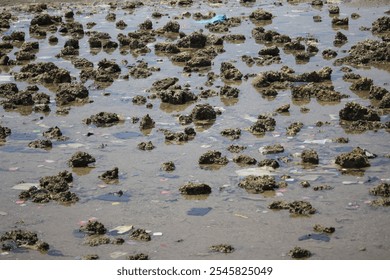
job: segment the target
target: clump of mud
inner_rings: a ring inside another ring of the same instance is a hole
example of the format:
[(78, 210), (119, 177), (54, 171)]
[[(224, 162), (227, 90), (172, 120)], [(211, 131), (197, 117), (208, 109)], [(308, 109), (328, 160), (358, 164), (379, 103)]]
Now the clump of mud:
[(14, 250), (18, 248), (24, 248), (36, 250), (40, 251), (42, 253), (46, 253), (50, 248), (49, 244), (38, 239), (37, 233), (29, 231), (23, 230), (17, 229), (19, 230), (14, 230), (6, 232), (0, 236), (0, 242), (2, 251), (10, 251)]
[(179, 190), (181, 194), (192, 195), (197, 195), (210, 194), (211, 192), (212, 191), (210, 186), (206, 184), (202, 183), (200, 183), (188, 182), (179, 188)]
[(217, 245), (213, 245), (209, 247), (210, 251), (224, 253), (232, 253), (235, 249), (232, 245), (224, 244), (219, 244)]
[(94, 115), (92, 115), (88, 118), (87, 118), (83, 121), (88, 125), (92, 123), (98, 127), (109, 127), (119, 123), (120, 122), (120, 118), (118, 114), (114, 113), (105, 112), (101, 112)]
[(87, 224), (80, 227), (80, 232), (83, 232), (90, 236), (95, 235), (104, 235), (107, 231), (106, 227), (100, 222), (96, 221), (88, 221)]
[(210, 122), (215, 120), (216, 118), (217, 113), (216, 112), (212, 106), (208, 104), (197, 104), (193, 109), (191, 113), (191, 117), (194, 122)]
[(239, 139), (241, 134), (241, 129), (237, 128), (233, 129), (234, 128), (229, 128), (221, 131), (221, 135), (231, 139), (234, 140)]
[(368, 156), (367, 156), (365, 151), (361, 148), (359, 147), (355, 147), (351, 152), (347, 153), (343, 153), (337, 156), (334, 162), (344, 168), (360, 168), (369, 167), (370, 165)]
[(319, 224), (315, 224), (313, 227), (313, 230), (316, 232), (325, 233), (330, 234), (335, 232), (335, 228), (333, 227), (326, 227)]
[(227, 148), (228, 151), (232, 153), (239, 153), (245, 149), (247, 148), (245, 146), (235, 145), (229, 145)]
[(36, 83), (49, 84), (53, 84), (70, 83), (71, 79), (70, 72), (57, 66), (52, 62), (40, 62), (38, 63), (33, 63), (23, 66), (18, 73), (14, 73), (15, 80), (28, 81)]
[(151, 235), (144, 229), (136, 229), (130, 234), (130, 238), (134, 240), (143, 241), (150, 241), (151, 239)]
[(370, 203), (371, 206), (378, 207), (389, 207), (390, 205), (390, 199), (386, 197), (387, 198), (381, 198), (374, 200)]
[(222, 156), (222, 153), (218, 151), (214, 150), (210, 150), (212, 151), (207, 151), (207, 152), (200, 156), (198, 163), (200, 164), (204, 164), (209, 165), (207, 164), (225, 165), (229, 162), (226, 156)]
[(388, 183), (382, 183), (377, 186), (373, 188), (370, 189), (369, 192), (372, 195), (386, 197), (390, 197), (390, 184)]
[(313, 187), (313, 190), (316, 191), (330, 190), (334, 189), (334, 187), (327, 185), (321, 185)]
[(249, 192), (254, 193), (262, 193), (266, 191), (271, 191), (279, 187), (277, 183), (276, 182), (274, 177), (268, 175), (260, 176), (249, 175), (238, 184), (238, 186), (245, 189)]
[(56, 126), (48, 129), (47, 131), (43, 132), (43, 136), (49, 139), (53, 139), (61, 141), (64, 141), (68, 139), (68, 137), (64, 136), (61, 130)]
[(25, 200), (30, 200), (35, 203), (47, 203), (53, 200), (63, 204), (68, 204), (77, 202), (79, 199), (76, 194), (70, 191), (71, 185), (73, 178), (72, 174), (67, 171), (61, 171), (58, 175), (52, 176), (47, 176), (40, 179), (39, 186), (32, 186), (27, 190), (23, 191), (19, 194), (19, 198)]
[(315, 150), (309, 149), (308, 150), (304, 150), (301, 155), (301, 157), (302, 163), (317, 164), (319, 163), (319, 159), (318, 154)]
[(303, 127), (303, 123), (299, 122), (293, 122), (290, 126), (285, 129), (287, 130), (286, 135), (291, 136), (295, 136), (299, 131), (300, 133), (301, 128)]
[(96, 159), (92, 156), (89, 153), (79, 151), (72, 155), (71, 159), (68, 160), (68, 165), (71, 167), (88, 167), (88, 165), (96, 162)]
[(270, 154), (283, 153), (284, 151), (284, 147), (280, 144), (275, 144), (273, 145), (268, 145), (262, 148), (261, 149), (261, 153), (264, 154)]
[(311, 257), (312, 253), (309, 250), (301, 248), (302, 247), (294, 247), (293, 249), (289, 251), (288, 255), (292, 257), (292, 258), (299, 259), (305, 259)]
[(149, 142), (142, 142), (137, 145), (138, 149), (145, 151), (146, 150), (153, 150), (155, 147), (151, 141), (147, 141)]
[[(31, 141), (28, 145), (28, 147), (32, 148), (41, 149), (51, 149), (52, 147), (52, 142), (49, 140), (33, 140), (35, 141)], [(1, 135), (0, 138), (1, 140)]]
[(275, 169), (280, 167), (280, 166), (277, 160), (273, 159), (264, 159), (262, 160), (258, 163), (259, 168), (260, 167), (267, 166), (272, 168)]
[(237, 163), (239, 165), (253, 165), (257, 163), (257, 160), (254, 158), (247, 155), (239, 155), (233, 158), (233, 162)]
[(7, 136), (8, 137), (11, 133), (11, 129), (7, 127), (4, 127), (0, 125), (0, 142), (4, 142)]
[(275, 130), (276, 122), (274, 118), (267, 116), (263, 115), (259, 115), (257, 120), (251, 127), (250, 125), (249, 131), (253, 134), (258, 135), (262, 135), (266, 132), (269, 131), (273, 131)]
[(141, 130), (145, 130), (154, 128), (155, 124), (155, 122), (149, 115), (148, 113), (147, 115), (146, 115), (141, 119), (140, 124), (140, 128)]
[(190, 140), (194, 139), (194, 138), (196, 134), (195, 130), (192, 128), (189, 127), (185, 128), (184, 132), (174, 132), (167, 130), (162, 130), (164, 134), (165, 138), (165, 141), (172, 143), (181, 143), (186, 142)]
[(170, 161), (162, 163), (161, 168), (161, 170), (165, 171), (170, 172), (174, 171), (176, 169), (175, 165), (173, 161)]
[(279, 210), (289, 210), (290, 214), (301, 215), (311, 215), (316, 213), (316, 209), (308, 202), (304, 201), (294, 201), (290, 203), (283, 201), (274, 201), (268, 206), (270, 209)]
[(126, 258), (129, 260), (149, 260), (149, 256), (147, 254), (139, 253), (140, 254), (131, 255)]
[(115, 181), (119, 179), (119, 171), (118, 167), (114, 167), (112, 170), (108, 170), (103, 173), (104, 174), (99, 175), (99, 178), (104, 181), (107, 182), (111, 182)]
[(104, 235), (108, 232), (106, 228), (102, 223), (95, 220), (89, 220), (86, 224), (81, 226), (79, 230), (79, 231), (84, 233), (88, 236), (84, 242), (84, 243), (92, 247), (93, 247), (105, 244), (114, 244), (119, 245), (124, 243), (126, 241), (122, 238), (117, 238), (111, 239), (107, 236)]

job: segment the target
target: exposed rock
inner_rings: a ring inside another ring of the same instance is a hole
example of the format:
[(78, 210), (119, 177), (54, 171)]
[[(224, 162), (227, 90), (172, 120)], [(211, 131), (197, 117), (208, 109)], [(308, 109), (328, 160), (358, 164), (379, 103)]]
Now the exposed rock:
[(276, 123), (275, 119), (274, 118), (263, 115), (259, 115), (258, 118), (258, 119), (249, 129), (250, 132), (254, 134), (259, 134), (261, 135), (268, 131), (272, 131), (275, 129)]
[(261, 154), (268, 154), (283, 153), (284, 151), (284, 147), (280, 144), (277, 144), (273, 145), (268, 145), (264, 147), (263, 148), (261, 152), (263, 153)]
[(87, 224), (80, 227), (80, 232), (83, 232), (90, 236), (97, 235), (103, 235), (108, 231), (102, 223), (95, 220), (91, 221), (91, 220), (87, 222)]
[[(45, 149), (51, 149), (52, 147), (52, 142), (49, 140), (34, 140), (28, 144), (28, 147), (34, 148)], [(1, 135), (0, 138), (1, 140)]]
[(56, 99), (57, 105), (62, 106), (67, 105), (73, 102), (85, 102), (89, 95), (89, 91), (88, 90), (83, 84), (80, 83), (76, 84), (64, 84), (60, 86), (58, 92), (57, 90), (55, 101)]
[(193, 109), (191, 113), (191, 117), (193, 121), (212, 121), (216, 119), (216, 113), (214, 109), (211, 105), (207, 104), (197, 104)]
[(238, 184), (238, 186), (245, 189), (249, 192), (258, 193), (262, 193), (265, 191), (271, 191), (279, 187), (277, 183), (276, 182), (274, 177), (268, 175), (260, 176), (249, 175), (243, 180)]
[(295, 122), (291, 124), (287, 129), (286, 135), (287, 134), (289, 136), (294, 136), (300, 131), (303, 126), (303, 123), (299, 122)]
[(116, 167), (111, 170), (109, 170), (105, 171), (102, 175), (99, 175), (99, 177), (101, 180), (110, 182), (111, 181), (118, 180), (119, 178), (119, 171), (118, 167)]
[(380, 117), (377, 112), (376, 112), (357, 103), (353, 102), (350, 102), (346, 103), (344, 108), (340, 110), (339, 115), (339, 116), (341, 120), (352, 121), (362, 120), (371, 121), (380, 121)]
[(241, 138), (240, 137), (241, 133), (241, 129), (237, 128), (235, 129), (228, 128), (230, 129), (223, 129), (225, 130), (221, 131), (221, 135), (229, 138), (233, 140)]
[(255, 158), (245, 155), (239, 155), (233, 158), (233, 162), (234, 162), (240, 165), (253, 165), (257, 163), (257, 160)]
[(182, 194), (191, 195), (195, 195), (210, 194), (211, 192), (211, 187), (208, 185), (203, 183), (199, 183), (189, 182), (179, 188), (179, 190)]
[(115, 113), (103, 112), (101, 112), (94, 115), (92, 115), (88, 118), (83, 121), (88, 125), (91, 124), (97, 125), (95, 126), (99, 127), (107, 127), (112, 126), (119, 123), (120, 121), (120, 116)]
[(378, 34), (386, 32), (390, 32), (390, 17), (386, 16), (384, 16), (377, 19), (377, 20), (372, 23), (372, 29), (371, 29), (374, 34)]
[(129, 260), (149, 260), (149, 256), (145, 254), (142, 253), (138, 253), (140, 254), (131, 255), (126, 258)]
[(79, 151), (74, 154), (73, 154), (71, 158), (68, 162), (68, 165), (71, 167), (88, 167), (89, 164), (97, 162), (96, 161), (96, 159), (92, 156), (89, 153)]
[(221, 152), (214, 150), (210, 151), (208, 151), (202, 155), (201, 156), (199, 159), (198, 163), (201, 164), (210, 164), (225, 165), (228, 163), (228, 159), (224, 156), (223, 158)]
[(226, 85), (224, 85), (220, 90), (220, 95), (221, 97), (230, 98), (238, 98), (240, 91), (238, 88), (236, 88)]
[(53, 83), (57, 84), (62, 83), (70, 83), (71, 79), (69, 71), (58, 67), (52, 62), (40, 62), (36, 63), (33, 63), (26, 65), (21, 68), (19, 73), (14, 73), (15, 80), (27, 80), (32, 82), (45, 83), (49, 84)]
[(377, 186), (373, 188), (370, 189), (369, 192), (372, 195), (386, 197), (390, 197), (390, 184), (388, 183), (382, 183)]
[(154, 128), (155, 124), (155, 122), (149, 115), (148, 113), (147, 115), (146, 115), (141, 119), (140, 124), (140, 129), (143, 130), (150, 129)]
[(222, 62), (221, 65), (220, 69), (221, 73), (221, 77), (227, 80), (235, 80), (233, 81), (241, 80), (243, 75), (242, 74), (232, 63), (228, 62)]
[(47, 131), (43, 132), (43, 136), (50, 139), (55, 139), (60, 141), (64, 141), (68, 139), (69, 138), (63, 135), (61, 129), (56, 126), (48, 129)]
[(301, 248), (302, 247), (294, 247), (293, 249), (289, 251), (288, 255), (295, 259), (302, 259), (311, 257), (312, 253), (309, 250)]
[(277, 160), (273, 159), (265, 159), (261, 160), (258, 164), (259, 167), (268, 166), (274, 168), (274, 169), (279, 168), (280, 165), (279, 164)]
[(220, 244), (218, 245), (214, 245), (209, 247), (210, 251), (218, 252), (223, 253), (231, 253), (235, 250), (233, 246), (225, 244)]
[(318, 154), (315, 150), (309, 149), (308, 150), (304, 150), (301, 155), (302, 163), (318, 164), (319, 163), (319, 159)]
[(161, 170), (165, 171), (170, 172), (174, 171), (176, 168), (174, 162), (170, 161), (162, 163)]
[(5, 141), (6, 137), (8, 137), (11, 133), (11, 129), (7, 127), (4, 127), (0, 125), (0, 142), (3, 141)]
[(266, 11), (262, 9), (257, 9), (251, 13), (249, 17), (250, 19), (258, 21), (263, 20), (271, 20), (273, 16), (271, 13)]
[(155, 147), (151, 141), (147, 141), (149, 142), (142, 142), (137, 145), (138, 149), (146, 151), (144, 150), (153, 150)]
[(335, 162), (337, 164), (344, 168), (362, 168), (370, 166), (370, 164), (367, 156), (364, 150), (359, 147), (355, 147), (351, 152), (347, 153), (343, 153), (337, 156)]
[(238, 153), (244, 150), (245, 148), (246, 150), (246, 147), (238, 145), (231, 145), (227, 147), (227, 150), (232, 153)]
[(325, 233), (330, 234), (335, 232), (335, 228), (333, 227), (326, 227), (319, 224), (315, 224), (313, 227), (313, 230), (316, 232)]
[(150, 241), (152, 236), (143, 229), (135, 229), (130, 235), (130, 239), (141, 241)]

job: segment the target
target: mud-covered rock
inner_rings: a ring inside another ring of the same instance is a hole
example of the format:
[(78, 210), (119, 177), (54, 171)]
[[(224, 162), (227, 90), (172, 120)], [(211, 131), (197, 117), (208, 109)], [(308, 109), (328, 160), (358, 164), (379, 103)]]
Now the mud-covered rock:
[(348, 39), (346, 35), (339, 31), (338, 31), (335, 36), (335, 38), (333, 42), (334, 45), (337, 46), (342, 46), (344, 44), (348, 41)]
[(100, 222), (99, 222), (95, 220), (89, 220), (86, 224), (80, 227), (79, 231), (82, 232), (83, 232), (90, 236), (97, 235), (104, 235), (107, 231), (106, 227)]
[(228, 160), (226, 156), (222, 156), (222, 153), (218, 151), (214, 150), (209, 150), (211, 151), (208, 151), (202, 155), (200, 157), (198, 161), (199, 164), (209, 164), (226, 165), (228, 162)]
[(233, 162), (234, 162), (240, 165), (253, 165), (257, 163), (257, 160), (254, 158), (247, 155), (239, 155), (233, 158)]
[[(381, 100), (389, 91), (386, 89), (385, 88), (373, 85), (370, 87), (369, 98), (372, 99)], [(1, 95), (1, 91), (0, 93)]]
[(103, 180), (104, 181), (109, 182), (114, 181), (119, 179), (119, 171), (118, 167), (114, 167), (112, 170), (108, 170), (103, 173), (104, 174), (99, 175), (99, 179)]
[(191, 140), (195, 137), (196, 133), (194, 129), (192, 128), (186, 128), (184, 132), (174, 132), (167, 130), (163, 130), (164, 135), (165, 137), (165, 141), (171, 142), (175, 142), (179, 143), (184, 142)]
[(162, 42), (158, 42), (160, 43), (156, 43), (154, 47), (155, 47), (155, 51), (157, 52), (171, 54), (175, 54), (180, 53), (180, 49), (179, 48), (176, 44), (172, 43)]
[(262, 160), (258, 163), (259, 168), (260, 167), (267, 166), (272, 168), (275, 169), (280, 167), (280, 166), (277, 160), (273, 159), (264, 159)]
[(223, 85), (225, 86), (221, 87), (219, 95), (222, 97), (227, 98), (238, 98), (240, 91), (238, 88), (232, 87), (228, 85)]
[(302, 247), (294, 247), (293, 249), (289, 251), (288, 255), (295, 259), (303, 259), (311, 257), (312, 253), (309, 250), (301, 248)]
[(313, 190), (316, 191), (332, 190), (334, 189), (334, 187), (327, 185), (321, 185), (313, 187)]
[(70, 159), (68, 161), (68, 165), (71, 167), (88, 167), (88, 165), (96, 162), (96, 159), (92, 156), (89, 154), (85, 152), (77, 151), (79, 152), (74, 153)]
[(331, 5), (333, 6), (329, 6), (329, 14), (333, 15), (338, 14), (339, 14), (340, 10), (339, 6)]
[(149, 256), (146, 254), (140, 253), (138, 254), (127, 256), (128, 261), (129, 260), (149, 260)]
[(316, 209), (308, 202), (304, 201), (294, 201), (290, 203), (289, 204), (289, 212), (293, 214), (302, 215), (311, 215), (316, 213)]
[(318, 154), (315, 150), (310, 149), (306, 149), (308, 150), (304, 150), (301, 154), (301, 157), (302, 163), (317, 164), (319, 163), (319, 159)]
[(337, 156), (334, 162), (344, 168), (361, 168), (368, 167), (370, 166), (369, 159), (365, 152), (362, 148), (358, 147), (355, 147), (351, 152), (347, 153), (343, 153)]
[(390, 42), (380, 41), (369, 39), (365, 39), (367, 40), (362, 41), (351, 47), (349, 51), (349, 55), (343, 58), (341, 58), (335, 61), (335, 64), (338, 65), (346, 63), (356, 66), (363, 65), (367, 65), (375, 63), (388, 63), (390, 60), (390, 52), (389, 48)]
[(224, 244), (219, 244), (217, 245), (213, 245), (209, 247), (210, 251), (224, 253), (232, 253), (235, 249), (232, 245)]
[(221, 65), (220, 69), (221, 73), (221, 77), (227, 80), (230, 80), (237, 81), (242, 79), (243, 75), (232, 63), (228, 62), (222, 62)]
[(265, 20), (271, 20), (273, 16), (272, 13), (266, 11), (262, 9), (258, 9), (254, 11), (249, 15), (249, 18), (256, 21)]
[(257, 135), (261, 135), (268, 131), (272, 131), (275, 129), (276, 123), (275, 119), (271, 117), (263, 115), (259, 115), (257, 120), (254, 124), (250, 126), (249, 131), (254, 134)]
[(380, 117), (377, 112), (373, 110), (363, 106), (355, 102), (349, 102), (347, 103), (346, 103), (344, 108), (339, 111), (339, 116), (341, 120), (350, 121), (366, 120), (367, 121), (380, 121)]
[(177, 45), (180, 48), (203, 48), (206, 46), (207, 40), (207, 36), (202, 33), (196, 31), (178, 40)]
[(147, 233), (145, 229), (135, 229), (130, 235), (130, 239), (141, 241), (150, 241), (151, 239), (151, 235), (148, 233)]
[(385, 198), (381, 198), (371, 201), (370, 205), (374, 207), (389, 207), (390, 205), (390, 198), (386, 197)]
[(373, 85), (373, 80), (369, 78), (363, 77), (358, 79), (357, 79), (353, 81), (352, 85), (350, 87), (351, 90), (356, 90), (361, 91), (366, 90), (370, 90), (370, 89)]
[(89, 95), (89, 91), (88, 90), (83, 84), (79, 83), (75, 84), (66, 84), (60, 85), (60, 86), (56, 94), (56, 98), (55, 99), (57, 103), (57, 105), (62, 106), (68, 105), (72, 103), (73, 102), (85, 102)]
[(151, 141), (147, 141), (149, 142), (142, 142), (137, 145), (138, 149), (146, 151), (144, 150), (153, 150), (155, 147)]
[(276, 109), (275, 111), (279, 113), (288, 113), (290, 108), (290, 104), (285, 104), (281, 106)]
[(316, 232), (325, 233), (330, 234), (335, 232), (335, 228), (333, 227), (329, 227), (323, 226), (319, 224), (315, 224), (313, 227), (313, 230)]
[(241, 133), (241, 129), (237, 128), (233, 129), (231, 128), (226, 129), (222, 130), (220, 134), (223, 136), (227, 137), (233, 140), (241, 138), (240, 137)]
[(274, 177), (268, 175), (260, 176), (258, 176), (250, 175), (246, 177), (237, 185), (240, 187), (245, 189), (249, 192), (254, 193), (262, 193), (266, 191), (271, 191), (279, 187), (277, 183), (276, 182)]
[(46, 26), (60, 23), (62, 21), (60, 16), (52, 16), (46, 13), (43, 13), (36, 16), (31, 20), (30, 25)]
[(19, 92), (19, 90), (16, 83), (2, 83), (4, 84), (0, 84), (0, 97), (4, 97), (11, 96), (14, 94)]
[(56, 126), (50, 128), (42, 134), (45, 137), (49, 139), (53, 139), (61, 141), (64, 141), (68, 139), (68, 137), (64, 136), (61, 130)]
[(336, 51), (331, 49), (325, 49), (322, 53), (323, 58), (326, 59), (331, 59), (337, 56), (338, 55)]
[(8, 231), (1, 235), (0, 238), (1, 249), (4, 251), (11, 251), (18, 248), (24, 248), (37, 250), (42, 253), (46, 253), (50, 248), (49, 244), (38, 239), (37, 233), (31, 231), (16, 229), (17, 230)]
[(11, 129), (7, 127), (4, 127), (0, 125), (0, 142), (3, 141), (5, 141), (6, 137), (8, 137), (11, 133)]
[(161, 29), (157, 30), (157, 32), (164, 32), (175, 33), (179, 33), (180, 29), (180, 24), (176, 21), (170, 21), (166, 23)]
[(120, 122), (120, 118), (118, 114), (114, 113), (105, 112), (101, 112), (94, 115), (92, 115), (88, 118), (83, 121), (88, 125), (91, 124), (97, 125), (95, 126), (99, 127), (109, 127), (119, 123)]
[(181, 194), (190, 195), (199, 195), (210, 194), (211, 192), (212, 191), (210, 186), (204, 183), (200, 183), (188, 182), (179, 188), (179, 190)]
[(383, 99), (379, 102), (378, 107), (382, 109), (386, 109), (390, 108), (390, 93), (388, 93), (382, 98)]
[(19, 70), (21, 71), (13, 74), (16, 80), (30, 81), (32, 82), (52, 84), (51, 83), (57, 84), (64, 83), (70, 83), (71, 79), (70, 72), (57, 66), (52, 62), (40, 62), (36, 63), (32, 63), (24, 66)]
[(388, 16), (384, 16), (379, 18), (372, 23), (372, 29), (371, 29), (374, 34), (378, 34), (386, 32), (390, 32), (390, 17)]
[(149, 115), (148, 113), (147, 115), (146, 115), (141, 119), (140, 124), (140, 128), (141, 130), (145, 130), (154, 128), (155, 124), (155, 122)]
[(342, 94), (334, 89), (334, 85), (330, 85), (311, 83), (306, 84), (298, 86), (292, 86), (291, 90), (292, 94), (292, 99), (297, 100), (307, 100), (311, 98), (311, 97), (315, 97), (318, 101), (329, 102), (337, 102), (344, 98), (349, 96), (345, 94)]
[(332, 19), (332, 25), (337, 26), (348, 26), (349, 22), (349, 18), (347, 17), (343, 18), (335, 17), (333, 18)]
[(173, 161), (170, 161), (162, 163), (161, 168), (161, 170), (165, 171), (170, 172), (174, 171), (176, 169), (175, 165)]
[(166, 78), (153, 82), (152, 86), (152, 90), (155, 91), (159, 91), (166, 90), (177, 83), (180, 80), (176, 77), (168, 77), (170, 78)]
[(369, 192), (372, 195), (386, 197), (390, 197), (390, 184), (388, 183), (382, 183), (377, 186), (370, 189)]
[(146, 19), (145, 21), (140, 24), (139, 25), (140, 30), (152, 30), (153, 28), (153, 24), (151, 20), (150, 19)]
[(193, 121), (214, 121), (216, 118), (216, 112), (212, 106), (206, 103), (207, 104), (197, 104), (193, 109), (191, 113), (191, 117)]
[(247, 148), (245, 146), (235, 145), (229, 145), (227, 148), (228, 151), (232, 153), (239, 153)]
[(287, 130), (286, 135), (290, 136), (294, 136), (302, 129), (303, 125), (303, 123), (299, 122), (293, 122), (293, 123), (289, 125), (290, 126), (285, 129)]
[[(52, 142), (49, 140), (34, 140), (28, 144), (28, 147), (32, 148), (47, 149), (51, 149), (52, 147)], [(1, 140), (1, 135), (0, 138)]]
[(197, 96), (192, 92), (188, 89), (186, 88), (184, 89), (181, 88), (177, 89), (170, 89), (164, 90), (159, 92), (158, 95), (163, 103), (174, 104), (183, 104), (197, 100)]
[(261, 151), (262, 154), (270, 154), (283, 153), (284, 151), (284, 147), (280, 144), (276, 144), (272, 145), (268, 145), (262, 148)]

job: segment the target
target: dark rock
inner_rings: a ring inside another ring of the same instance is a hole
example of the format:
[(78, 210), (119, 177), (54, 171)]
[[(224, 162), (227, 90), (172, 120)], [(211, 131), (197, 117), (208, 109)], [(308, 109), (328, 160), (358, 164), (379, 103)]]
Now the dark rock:
[(261, 160), (258, 164), (259, 167), (268, 166), (275, 169), (280, 167), (278, 166), (280, 166), (277, 160), (273, 159), (265, 159)]
[(130, 239), (141, 241), (150, 241), (152, 236), (143, 229), (135, 229), (130, 235)]
[(140, 254), (131, 255), (126, 258), (129, 260), (149, 260), (149, 256), (145, 254), (142, 253), (138, 253)]
[(79, 83), (77, 84), (65, 84), (60, 86), (55, 99), (57, 103), (58, 106), (62, 106), (70, 104), (73, 102), (85, 102), (89, 95), (89, 91), (88, 90), (83, 84)]
[(221, 73), (221, 77), (227, 80), (232, 80), (234, 81), (241, 80), (243, 75), (242, 74), (232, 63), (228, 62), (222, 62), (221, 65), (220, 69)]
[(89, 164), (97, 162), (96, 161), (96, 159), (88, 153), (79, 151), (72, 155), (71, 159), (68, 161), (68, 165), (71, 167), (88, 167)]
[(249, 129), (250, 132), (254, 134), (258, 134), (261, 135), (268, 131), (272, 131), (275, 129), (276, 123), (275, 119), (274, 118), (262, 115), (261, 114), (258, 118), (258, 119)]
[(201, 164), (209, 164), (226, 165), (228, 162), (228, 160), (224, 155), (223, 158), (221, 152), (214, 150), (210, 151), (208, 151), (202, 155), (201, 156), (199, 159), (198, 163)]
[(246, 150), (246, 147), (238, 145), (232, 145), (228, 146), (227, 150), (232, 153), (238, 153), (244, 150), (245, 148)]
[(294, 136), (302, 129), (303, 125), (303, 123), (299, 122), (293, 122), (287, 129), (286, 127), (287, 132), (285, 133), (289, 136)]
[(116, 167), (111, 170), (109, 170), (105, 171), (102, 175), (99, 175), (99, 178), (104, 181), (109, 181), (118, 180), (119, 178), (119, 171), (118, 167)]
[(249, 192), (258, 193), (262, 193), (265, 191), (271, 191), (279, 187), (277, 183), (276, 182), (274, 177), (268, 175), (260, 176), (249, 175), (243, 180), (238, 184), (238, 186), (245, 189)]
[(98, 127), (107, 127), (112, 126), (119, 123), (120, 121), (120, 116), (115, 113), (101, 112), (94, 115), (92, 115), (88, 118), (83, 121), (88, 125), (91, 124), (91, 123), (96, 125)]
[(154, 120), (148, 115), (150, 114), (145, 115), (141, 120), (140, 123), (140, 129), (143, 130), (150, 129), (154, 128), (155, 124)]
[(193, 109), (191, 113), (191, 117), (193, 121), (212, 121), (216, 119), (216, 113), (212, 106), (208, 104), (197, 104)]
[(240, 165), (253, 165), (257, 163), (257, 160), (255, 158), (245, 155), (239, 155), (233, 158), (233, 162), (234, 162)]
[(11, 133), (11, 129), (7, 127), (4, 127), (0, 125), (0, 142), (5, 140), (5, 138), (9, 136)]
[(389, 32), (390, 30), (390, 17), (386, 16), (384, 16), (377, 19), (377, 20), (372, 23), (372, 32), (375, 34), (383, 33), (385, 32)]
[(107, 231), (107, 230), (103, 224), (97, 221), (91, 221), (91, 220), (85, 225), (80, 227), (80, 231), (85, 233), (91, 236), (92, 235), (102, 235), (106, 233)]
[(367, 156), (364, 150), (359, 147), (355, 148), (350, 152), (348, 153), (343, 153), (337, 156), (335, 162), (337, 164), (344, 168), (362, 168), (370, 166), (370, 164)]
[(280, 144), (276, 144), (272, 145), (268, 145), (263, 148), (262, 151), (263, 154), (268, 154), (283, 153), (284, 151), (284, 147)]
[(51, 149), (52, 147), (52, 142), (49, 140), (37, 140), (30, 142), (28, 145), (28, 147), (34, 148), (45, 149)]
[(189, 182), (179, 188), (179, 190), (182, 194), (191, 195), (199, 195), (210, 194), (211, 192), (211, 188), (209, 185), (202, 183), (197, 183)]
[(390, 197), (390, 184), (388, 183), (382, 183), (377, 186), (373, 188), (370, 189), (369, 192), (372, 195), (386, 197)]
[(48, 129), (47, 131), (43, 132), (43, 136), (50, 139), (54, 139), (58, 140), (63, 141), (68, 139), (68, 137), (64, 136), (63, 135), (60, 129), (56, 126)]
[(257, 21), (264, 20), (271, 20), (273, 16), (271, 13), (261, 9), (257, 9), (250, 14), (249, 18)]
[(241, 129), (237, 128), (235, 129), (223, 129), (225, 130), (221, 131), (221, 135), (229, 138), (233, 140), (235, 139), (239, 139), (241, 134)]
[(153, 150), (155, 147), (151, 141), (147, 141), (149, 142), (142, 142), (137, 145), (138, 149), (146, 151), (144, 150)]
[(166, 162), (164, 162), (161, 167), (161, 170), (165, 171), (170, 172), (174, 171), (176, 168), (174, 162), (170, 161)]
[(295, 259), (301, 259), (308, 258), (313, 254), (308, 250), (304, 249), (300, 247), (294, 247), (293, 249), (289, 251), (288, 255)]
[(235, 250), (233, 246), (225, 244), (218, 244), (220, 245), (214, 245), (209, 247), (210, 251), (224, 253), (231, 253)]
[(377, 112), (376, 112), (357, 103), (353, 102), (348, 102), (343, 109), (340, 110), (339, 115), (339, 116), (341, 120), (352, 121), (362, 120), (371, 121), (380, 121), (380, 117)]

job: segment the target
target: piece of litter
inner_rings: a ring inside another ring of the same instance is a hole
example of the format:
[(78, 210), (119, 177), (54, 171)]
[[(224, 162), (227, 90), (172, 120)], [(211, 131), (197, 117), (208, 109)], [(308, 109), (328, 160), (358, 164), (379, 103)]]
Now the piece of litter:
[(108, 186), (104, 184), (99, 184), (98, 187), (101, 188), (106, 188)]
[(47, 163), (54, 163), (56, 161), (54, 160), (50, 160), (48, 159), (44, 161)]
[(266, 167), (253, 168), (249, 168), (237, 170), (235, 172), (238, 176), (242, 176), (242, 177), (251, 175), (258, 176), (271, 175), (273, 174), (269, 171), (274, 169), (264, 166)]
[(209, 145), (205, 144), (200, 146), (202, 147), (200, 148), (209, 148), (213, 146), (211, 145)]
[(15, 171), (19, 170), (19, 167), (11, 167), (7, 170), (11, 171)]
[(112, 205), (115, 206), (120, 204), (120, 202), (113, 202)]
[(316, 240), (328, 242), (330, 241), (330, 237), (328, 235), (324, 234), (321, 234), (312, 233), (301, 236), (297, 239), (300, 241), (307, 240), (311, 239)]
[(4, 252), (0, 253), (0, 255), (4, 256), (9, 254), (9, 252)]
[(268, 213), (269, 212), (265, 210), (261, 212), (263, 213), (264, 214)]
[(110, 257), (114, 259), (116, 259), (123, 256), (127, 255), (127, 253), (125, 252), (115, 251), (117, 252), (110, 253)]
[(15, 203), (20, 205), (25, 203), (25, 201), (23, 200), (17, 200)]
[(8, 215), (8, 213), (3, 211), (0, 211), (0, 216), (4, 216)]
[(125, 225), (121, 226), (118, 226), (114, 228), (109, 231), (111, 235), (112, 234), (124, 234), (128, 232), (133, 229), (133, 225)]
[(208, 208), (191, 208), (191, 209), (187, 211), (187, 214), (191, 216), (203, 216), (207, 214), (211, 211), (212, 208), (210, 207), (206, 207)]
[(320, 144), (324, 145), (325, 143), (332, 142), (332, 140), (330, 139), (322, 139), (318, 140), (306, 140), (302, 143), (311, 144)]
[(301, 176), (299, 179), (303, 181), (315, 181), (321, 176), (315, 175), (303, 175), (305, 176)]
[(258, 118), (247, 115), (244, 115), (244, 119), (248, 120), (252, 122), (256, 122), (258, 119)]
[(39, 186), (39, 183), (20, 183), (22, 184), (18, 184), (12, 187), (12, 189), (19, 190), (28, 190), (32, 187), (35, 186)]
[(0, 78), (0, 82), (8, 82), (12, 80), (13, 76), (9, 75), (1, 75)]
[(239, 217), (243, 218), (248, 219), (248, 217), (240, 214), (233, 214), (237, 217)]
[(164, 234), (161, 232), (155, 232), (154, 231), (153, 236), (161, 236)]
[(160, 192), (162, 195), (166, 195), (172, 193), (169, 191), (162, 191)]
[(358, 181), (342, 181), (343, 186), (344, 185), (347, 185), (358, 184)]
[(293, 178), (288, 178), (284, 180), (287, 182), (293, 182), (296, 180)]

